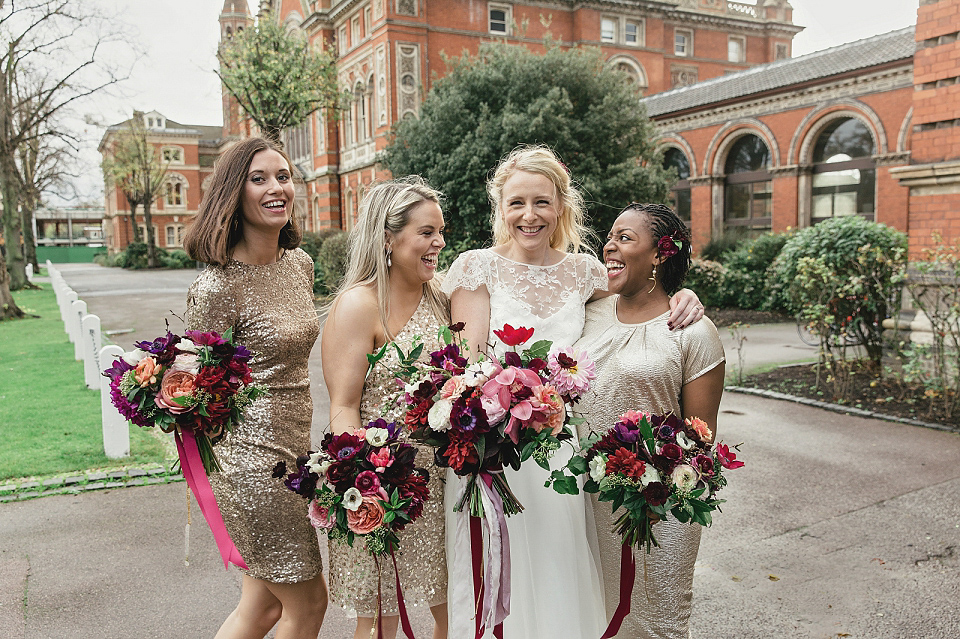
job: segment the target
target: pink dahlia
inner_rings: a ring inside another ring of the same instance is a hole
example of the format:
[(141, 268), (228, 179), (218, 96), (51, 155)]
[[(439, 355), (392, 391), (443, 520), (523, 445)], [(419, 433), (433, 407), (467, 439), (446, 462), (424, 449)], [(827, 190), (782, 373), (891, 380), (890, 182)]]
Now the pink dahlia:
[(594, 363), (588, 356), (586, 351), (572, 347), (555, 348), (551, 350), (548, 356), (547, 366), (550, 372), (550, 380), (557, 389), (559, 393), (572, 399), (576, 399), (589, 389), (592, 381), (597, 377)]

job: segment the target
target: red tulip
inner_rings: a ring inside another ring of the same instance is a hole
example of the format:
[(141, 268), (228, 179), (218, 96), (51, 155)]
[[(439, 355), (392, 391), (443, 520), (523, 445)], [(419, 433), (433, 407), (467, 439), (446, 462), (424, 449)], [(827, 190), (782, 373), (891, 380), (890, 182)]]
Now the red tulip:
[(501, 330), (494, 330), (494, 334), (505, 344), (509, 346), (517, 346), (529, 340), (534, 332), (534, 328), (519, 327), (514, 329), (510, 324), (505, 324)]

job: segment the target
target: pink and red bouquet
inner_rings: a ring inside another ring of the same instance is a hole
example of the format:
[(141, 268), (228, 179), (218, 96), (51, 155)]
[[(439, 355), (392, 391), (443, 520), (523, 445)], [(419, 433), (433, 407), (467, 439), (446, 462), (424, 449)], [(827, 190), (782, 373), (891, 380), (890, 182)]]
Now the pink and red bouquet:
[(420, 517), (430, 493), (427, 483), (429, 478), (427, 470), (415, 467), (416, 448), (399, 440), (400, 426), (379, 419), (352, 433), (326, 434), (319, 451), (311, 451), (297, 459), (297, 469), (288, 473), (285, 462), (279, 462), (273, 472), (274, 477), (283, 479), (289, 489), (309, 500), (308, 517), (316, 528), (326, 531), (329, 538), (342, 540), (352, 546), (358, 536), (364, 539), (367, 550), (375, 556), (393, 553), (399, 546), (397, 532)]
[(512, 349), (501, 358), (484, 359), (469, 365), (452, 333), (462, 330), (462, 323), (440, 330), (443, 349), (430, 353), (428, 364), (417, 363), (422, 347), (417, 347), (410, 355), (401, 357), (401, 368), (398, 378), (405, 385), (400, 402), (405, 408), (404, 421), (413, 438), (434, 447), (437, 466), (451, 467), (457, 475), (469, 477), (471, 487), (453, 508), (458, 512), (467, 504), (472, 515), (481, 517), (483, 510), (477, 478), (484, 472), (502, 498), (506, 515), (522, 512), (522, 507), (510, 490), (502, 470), (506, 467), (519, 469), (521, 463), (532, 457), (541, 467), (549, 470), (549, 458), (563, 440), (573, 438), (569, 425), (579, 421), (566, 410), (587, 390), (595, 376), (594, 365), (584, 352), (569, 348), (554, 348), (549, 340), (541, 340), (522, 350), (517, 350), (533, 337), (534, 329), (507, 325), (493, 332)]
[(712, 432), (704, 421), (695, 417), (684, 420), (673, 414), (662, 416), (628, 410), (604, 435), (592, 434), (582, 441), (583, 452), (570, 460), (566, 467), (574, 477), (561, 470), (553, 472), (551, 479), (554, 489), (561, 493), (574, 494), (578, 492), (576, 475), (586, 475), (584, 491), (599, 494), (599, 501), (610, 501), (614, 512), (623, 507), (624, 511), (614, 524), (625, 546), (650, 549), (658, 544), (653, 532), (653, 522), (671, 515), (679, 521), (709, 526), (712, 522), (712, 513), (725, 501), (715, 496), (728, 482), (722, 471), (738, 468), (745, 464), (723, 443), (711, 444)]
[(212, 447), (241, 419), (247, 406), (256, 399), (266, 394), (264, 387), (253, 383), (249, 361), (253, 354), (242, 345), (233, 343), (231, 328), (221, 336), (217, 332), (186, 331), (183, 337), (169, 333), (150, 342), (144, 341), (135, 344), (136, 349), (117, 358), (103, 374), (110, 378), (111, 401), (127, 420), (142, 427), (156, 426), (165, 432), (190, 431), (195, 437), (204, 469), (208, 473), (220, 470)]

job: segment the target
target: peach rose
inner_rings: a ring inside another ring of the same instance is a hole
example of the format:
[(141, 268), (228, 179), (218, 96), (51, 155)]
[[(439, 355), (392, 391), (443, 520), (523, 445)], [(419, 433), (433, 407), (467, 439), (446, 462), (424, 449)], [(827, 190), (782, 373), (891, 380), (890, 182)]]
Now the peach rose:
[(146, 356), (137, 363), (135, 370), (135, 378), (142, 388), (144, 388), (157, 382), (157, 378), (162, 368), (153, 356)]
[(704, 442), (709, 442), (712, 438), (712, 432), (706, 422), (696, 417), (687, 418), (686, 423), (690, 428), (694, 430), (699, 437)]
[(167, 410), (174, 414), (181, 414), (194, 408), (182, 406), (173, 399), (191, 395), (194, 390), (194, 382), (195, 376), (191, 373), (184, 371), (171, 371), (164, 374), (160, 386), (160, 390), (155, 399), (155, 403), (159, 408)]
[(532, 424), (535, 429), (539, 432), (545, 428), (549, 428), (552, 435), (556, 435), (562, 430), (564, 421), (565, 413), (564, 404), (558, 392), (553, 386), (545, 385), (533, 389), (533, 396), (536, 400), (535, 405), (536, 405), (535, 412), (539, 413), (546, 420), (541, 424)]
[(357, 534), (367, 534), (380, 527), (383, 523), (385, 511), (377, 498), (369, 496), (364, 496), (361, 503), (357, 509), (353, 511), (347, 510), (347, 525), (350, 530)]
[(440, 394), (441, 398), (446, 399), (459, 397), (467, 388), (466, 382), (461, 374), (448, 379), (441, 389)]

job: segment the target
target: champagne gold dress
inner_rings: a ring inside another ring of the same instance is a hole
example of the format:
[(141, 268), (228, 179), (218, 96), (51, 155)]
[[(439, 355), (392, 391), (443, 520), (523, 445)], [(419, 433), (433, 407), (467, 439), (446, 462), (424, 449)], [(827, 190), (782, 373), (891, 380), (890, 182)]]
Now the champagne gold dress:
[[(623, 324), (616, 318), (617, 295), (588, 304), (583, 335), (576, 345), (585, 349), (596, 363), (597, 379), (578, 407), (588, 421), (579, 427), (581, 437), (590, 430), (603, 432), (612, 427), (620, 415), (631, 409), (659, 414), (680, 413), (680, 395), (683, 385), (703, 375), (724, 361), (723, 348), (715, 327), (708, 317), (681, 330), (670, 331), (667, 327), (669, 312), (641, 324)], [(630, 612), (616, 637), (634, 639), (687, 639), (692, 597), (693, 574), (701, 533), (700, 525), (679, 523), (671, 519), (654, 525), (654, 534), (661, 546), (648, 555), (642, 550), (634, 550), (637, 568)], [(594, 494), (587, 512), (595, 518), (608, 621), (619, 604), (621, 539), (613, 530), (614, 518), (610, 502), (599, 502)]]
[(285, 252), (277, 263), (255, 266), (232, 260), (224, 267), (208, 266), (188, 290), (187, 325), (196, 330), (224, 332), (233, 327), (234, 340), (254, 353), (250, 363), (254, 380), (268, 388), (269, 395), (254, 402), (247, 410), (245, 418), (213, 448), (223, 472), (211, 474), (209, 478), (226, 526), (252, 577), (278, 583), (294, 583), (309, 580), (321, 572), (322, 565), (318, 535), (307, 518), (307, 501), (285, 487), (281, 481), (270, 476), (273, 468), (281, 459), (293, 470), (296, 457), (310, 449), (312, 406), (308, 368), (308, 357), (319, 333), (319, 321), (313, 302), (313, 264), (309, 256), (300, 249)]
[[(442, 470), (434, 465), (433, 448), (410, 442), (417, 447), (416, 466), (428, 470), (430, 496), (420, 517), (399, 533), (400, 547), (396, 555), (404, 601), (407, 607), (424, 604), (432, 606), (446, 602), (447, 577), (444, 538), (444, 522)], [(377, 613), (378, 578), (377, 564), (359, 540), (352, 548), (342, 541), (328, 541), (330, 599), (353, 615), (372, 617)], [(374, 367), (365, 381), (360, 408), (362, 426), (379, 418), (392, 421), (404, 419), (400, 406), (384, 406), (400, 389), (392, 372), (398, 364), (398, 356), (394, 348), (388, 348), (385, 355)], [(395, 341), (406, 354), (417, 336), (424, 342), (423, 357), (440, 348), (437, 336), (441, 323), (433, 314), (425, 296), (412, 317), (396, 336)], [(398, 615), (394, 565), (388, 555), (380, 559), (380, 591), (382, 595), (382, 611), (384, 615)]]

